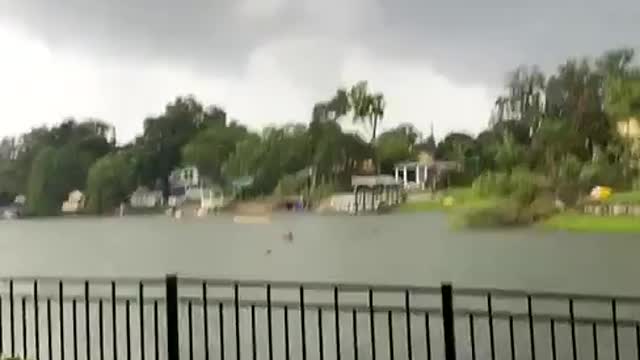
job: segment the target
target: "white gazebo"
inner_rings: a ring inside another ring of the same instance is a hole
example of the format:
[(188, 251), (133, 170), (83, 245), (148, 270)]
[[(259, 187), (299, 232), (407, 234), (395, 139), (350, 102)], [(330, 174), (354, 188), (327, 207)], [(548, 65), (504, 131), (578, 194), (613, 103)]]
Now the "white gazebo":
[(425, 184), (429, 175), (430, 164), (417, 162), (404, 162), (395, 165), (395, 180), (401, 183), (406, 188), (417, 187), (421, 189), (425, 189)]
[(400, 163), (395, 165), (395, 180), (408, 190), (415, 189), (435, 188), (438, 181), (446, 178), (451, 172), (458, 172), (462, 170), (462, 165), (455, 161), (434, 161), (430, 162), (408, 162)]

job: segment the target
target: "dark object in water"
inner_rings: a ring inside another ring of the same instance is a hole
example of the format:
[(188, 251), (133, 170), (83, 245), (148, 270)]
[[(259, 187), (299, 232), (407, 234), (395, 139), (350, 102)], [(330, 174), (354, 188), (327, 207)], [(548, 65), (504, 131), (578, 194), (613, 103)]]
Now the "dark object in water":
[(293, 234), (290, 230), (289, 232), (283, 235), (283, 239), (288, 241), (291, 242), (293, 241)]

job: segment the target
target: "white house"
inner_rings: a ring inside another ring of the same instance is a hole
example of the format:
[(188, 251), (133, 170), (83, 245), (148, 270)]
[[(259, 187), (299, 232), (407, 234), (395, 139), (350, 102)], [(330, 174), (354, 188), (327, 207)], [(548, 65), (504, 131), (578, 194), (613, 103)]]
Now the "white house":
[(67, 201), (63, 202), (61, 210), (65, 213), (75, 213), (84, 208), (85, 202), (85, 197), (83, 193), (78, 190), (73, 190), (69, 195)]
[(153, 208), (162, 206), (164, 202), (163, 195), (161, 191), (152, 191), (145, 187), (140, 187), (130, 196), (130, 205), (134, 208)]
[(169, 182), (172, 187), (187, 187), (185, 188), (193, 187), (197, 187), (200, 183), (200, 178), (198, 169), (194, 166), (187, 166), (189, 167), (179, 168), (172, 171), (169, 177)]

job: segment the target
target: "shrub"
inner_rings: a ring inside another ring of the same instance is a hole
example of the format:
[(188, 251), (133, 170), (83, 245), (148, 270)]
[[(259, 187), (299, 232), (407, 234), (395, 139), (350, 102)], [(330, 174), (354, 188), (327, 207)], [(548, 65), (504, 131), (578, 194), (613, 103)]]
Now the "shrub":
[(509, 177), (506, 173), (500, 172), (493, 172), (489, 171), (482, 174), (472, 183), (472, 188), (475, 193), (480, 196), (504, 196), (510, 194), (510, 188)]
[(513, 171), (513, 172), (509, 178), (509, 194), (521, 205), (528, 205), (534, 200), (541, 186), (538, 182), (535, 175), (528, 170), (524, 169), (518, 169)]
[(509, 175), (501, 173), (485, 173), (474, 182), (474, 191), (485, 195), (499, 195), (509, 197), (501, 203), (495, 206), (472, 209), (463, 215), (464, 224), (469, 227), (500, 227), (526, 225), (550, 216), (555, 212), (555, 198), (552, 192), (550, 182), (543, 176), (537, 175), (525, 168), (517, 168)]
[(463, 222), (465, 226), (472, 228), (483, 228), (498, 227), (515, 226), (520, 224), (518, 207), (512, 203), (506, 203), (495, 207), (488, 207), (469, 210), (463, 214)]

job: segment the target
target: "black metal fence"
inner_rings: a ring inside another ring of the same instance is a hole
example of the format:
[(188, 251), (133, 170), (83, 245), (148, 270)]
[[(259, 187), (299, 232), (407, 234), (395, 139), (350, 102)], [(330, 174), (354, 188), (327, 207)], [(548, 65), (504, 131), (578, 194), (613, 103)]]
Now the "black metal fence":
[(0, 353), (30, 359), (97, 359), (168, 359), (266, 359), (340, 360), (355, 359), (640, 359), (640, 297), (616, 297), (502, 290), (456, 288), (447, 283), (439, 287), (379, 286), (364, 284), (341, 284), (214, 280), (168, 276), (163, 279), (92, 279), (14, 278), (0, 279)]

